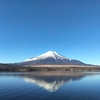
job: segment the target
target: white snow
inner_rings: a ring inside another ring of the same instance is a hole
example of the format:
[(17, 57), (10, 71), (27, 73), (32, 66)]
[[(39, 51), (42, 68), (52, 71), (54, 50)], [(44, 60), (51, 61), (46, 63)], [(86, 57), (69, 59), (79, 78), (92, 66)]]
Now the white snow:
[(48, 58), (52, 58), (56, 60), (59, 59), (63, 60), (64, 59), (71, 60), (61, 55), (54, 51), (49, 51), (45, 53), (36, 57), (25, 60), (26, 61), (39, 60)]

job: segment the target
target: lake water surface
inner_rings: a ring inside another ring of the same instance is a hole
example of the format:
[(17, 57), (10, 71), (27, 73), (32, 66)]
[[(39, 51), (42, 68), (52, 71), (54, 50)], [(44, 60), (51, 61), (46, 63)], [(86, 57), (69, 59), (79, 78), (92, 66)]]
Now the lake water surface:
[(67, 73), (61, 72), (62, 73), (53, 72), (49, 73), (43, 72), (39, 73), (41, 72), (35, 73), (37, 72), (24, 73), (26, 72), (21, 73), (1, 72), (0, 75), (0, 100), (100, 100), (100, 73), (93, 72), (91, 73)]

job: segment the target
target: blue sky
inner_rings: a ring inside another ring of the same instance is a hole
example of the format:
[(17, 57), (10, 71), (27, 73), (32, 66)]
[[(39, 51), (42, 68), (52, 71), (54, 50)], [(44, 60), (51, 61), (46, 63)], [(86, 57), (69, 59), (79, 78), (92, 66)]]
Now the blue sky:
[(55, 51), (65, 56), (70, 58), (77, 59), (86, 63), (95, 64), (96, 64), (100, 65), (100, 0), (0, 0), (0, 63), (4, 63), (19, 62), (31, 57), (34, 57), (51, 50)]

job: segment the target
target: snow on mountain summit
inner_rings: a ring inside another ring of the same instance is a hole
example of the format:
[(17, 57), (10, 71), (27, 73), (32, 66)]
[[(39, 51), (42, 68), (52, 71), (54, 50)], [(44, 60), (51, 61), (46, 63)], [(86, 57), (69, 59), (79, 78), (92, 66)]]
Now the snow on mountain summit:
[(53, 64), (62, 65), (66, 65), (64, 64), (69, 65), (86, 65), (86, 64), (78, 60), (70, 59), (67, 58), (54, 51), (49, 51), (45, 53), (35, 57), (27, 59), (24, 61), (19, 63), (22, 65), (44, 65), (42, 64), (46, 65), (45, 64), (49, 65)]
[(45, 53), (36, 57), (32, 58), (30, 58), (24, 61), (31, 61), (36, 60), (40, 60), (48, 58), (52, 58), (56, 60), (58, 59), (61, 60), (71, 60), (61, 55), (54, 51), (49, 51)]

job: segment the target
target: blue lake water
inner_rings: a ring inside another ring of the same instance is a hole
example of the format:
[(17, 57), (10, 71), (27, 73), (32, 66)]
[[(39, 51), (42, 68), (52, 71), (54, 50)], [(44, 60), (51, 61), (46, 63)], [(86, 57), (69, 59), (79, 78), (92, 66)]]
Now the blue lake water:
[(97, 72), (91, 73), (59, 73), (55, 72), (49, 73), (44, 72), (40, 73), (32, 73), (34, 72), (26, 73), (18, 73), (4, 72), (6, 73), (1, 72), (0, 75), (0, 100), (100, 100), (100, 73), (95, 73)]

